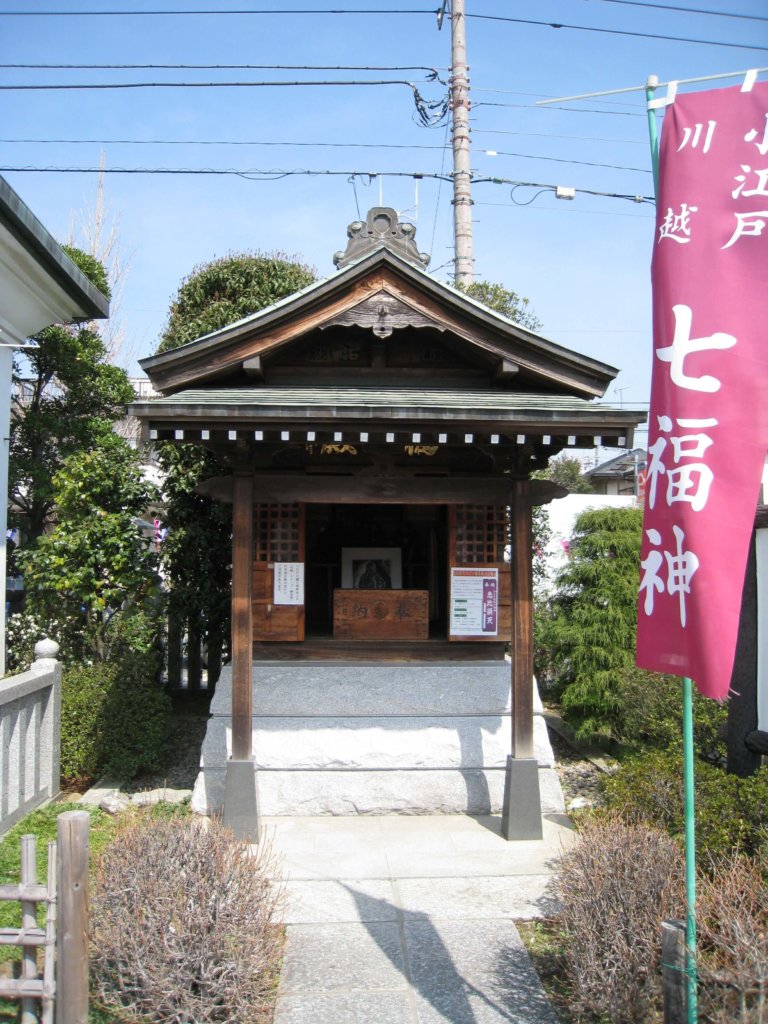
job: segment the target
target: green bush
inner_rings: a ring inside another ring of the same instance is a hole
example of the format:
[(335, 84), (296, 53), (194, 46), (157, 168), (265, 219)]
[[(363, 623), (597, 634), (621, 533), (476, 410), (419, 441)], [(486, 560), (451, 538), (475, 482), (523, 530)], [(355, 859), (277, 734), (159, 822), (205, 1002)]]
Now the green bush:
[(156, 769), (159, 765), (166, 733), (170, 699), (154, 680), (137, 680), (131, 677), (130, 664), (126, 658), (127, 671), (121, 671), (121, 665), (110, 663), (74, 667), (65, 671), (62, 688), (61, 773), (68, 782), (95, 778), (107, 771), (124, 780), (133, 778), (139, 771)]
[[(665, 750), (682, 750), (682, 681), (677, 677), (654, 673), (632, 667), (621, 674), (620, 690), (622, 695), (623, 715), (620, 740), (634, 746), (653, 747)], [(727, 706), (705, 697), (695, 691), (693, 700), (694, 742), (698, 756), (711, 763), (724, 764), (726, 755), (724, 732), (727, 721)]]
[(577, 517), (570, 546), (570, 559), (558, 575), (556, 592), (545, 615), (541, 615), (537, 635), (537, 671), (551, 674), (550, 689), (559, 694), (565, 716), (574, 726), (580, 739), (611, 741), (619, 738), (623, 716), (621, 686), (622, 672), (633, 665), (636, 631), (639, 558), (642, 529), (642, 511), (637, 508), (586, 509)]
[[(754, 854), (768, 839), (765, 824), (765, 809), (768, 804), (768, 768), (763, 768), (747, 779), (729, 774), (720, 768), (697, 758), (695, 766), (696, 839), (698, 855), (702, 864), (736, 850)], [(607, 806), (633, 820), (644, 821), (665, 829), (674, 837), (684, 836), (684, 797), (683, 760), (680, 751), (649, 751), (627, 758), (617, 772), (602, 782)]]

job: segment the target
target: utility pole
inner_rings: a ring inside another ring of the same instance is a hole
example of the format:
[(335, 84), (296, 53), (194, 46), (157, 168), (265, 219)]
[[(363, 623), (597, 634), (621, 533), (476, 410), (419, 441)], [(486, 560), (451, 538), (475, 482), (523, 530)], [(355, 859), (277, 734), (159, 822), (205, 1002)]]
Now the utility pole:
[[(465, 0), (450, 0), (452, 41), (450, 91), (450, 103), (452, 115), (452, 125), (455, 263), (454, 280), (456, 284), (471, 284), (474, 276), (473, 271), (470, 129), (469, 124), (469, 79), (466, 58), (466, 33)], [(442, 23), (442, 18), (447, 4), (445, 0), (438, 16), (438, 28)]]

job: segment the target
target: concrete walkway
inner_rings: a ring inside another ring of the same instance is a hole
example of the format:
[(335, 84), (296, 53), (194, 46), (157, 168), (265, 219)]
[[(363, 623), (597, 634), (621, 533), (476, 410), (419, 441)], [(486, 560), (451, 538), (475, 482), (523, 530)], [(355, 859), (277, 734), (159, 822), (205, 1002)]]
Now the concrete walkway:
[(528, 1024), (557, 1024), (513, 921), (546, 915), (553, 907), (547, 891), (557, 855), (574, 837), (564, 815), (545, 818), (543, 841), (508, 843), (500, 836), (500, 817), (437, 816), (266, 818), (263, 825), (286, 883), (287, 948), (274, 1024)]

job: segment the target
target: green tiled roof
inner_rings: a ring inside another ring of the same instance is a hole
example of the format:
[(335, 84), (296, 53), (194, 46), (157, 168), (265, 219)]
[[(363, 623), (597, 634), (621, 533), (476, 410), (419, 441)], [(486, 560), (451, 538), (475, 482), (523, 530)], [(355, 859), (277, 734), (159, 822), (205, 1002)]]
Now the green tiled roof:
[(241, 417), (251, 412), (257, 416), (271, 409), (311, 409), (316, 411), (338, 409), (362, 414), (381, 415), (390, 410), (400, 413), (409, 410), (422, 413), (439, 412), (498, 413), (504, 416), (517, 413), (541, 413), (547, 417), (559, 415), (615, 415), (626, 421), (638, 422), (644, 415), (631, 410), (618, 409), (570, 396), (507, 391), (469, 390), (463, 389), (312, 387), (273, 387), (190, 389), (132, 406), (133, 413), (147, 418), (159, 414), (173, 415), (174, 410), (199, 410), (200, 414), (211, 416), (231, 414)]

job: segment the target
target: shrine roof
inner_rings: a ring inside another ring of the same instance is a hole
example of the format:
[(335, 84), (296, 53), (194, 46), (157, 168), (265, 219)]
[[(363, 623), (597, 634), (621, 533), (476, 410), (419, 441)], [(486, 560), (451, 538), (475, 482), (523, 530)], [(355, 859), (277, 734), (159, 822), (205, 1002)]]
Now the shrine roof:
[(165, 393), (223, 380), (251, 356), (268, 354), (316, 327), (324, 327), (345, 310), (355, 307), (380, 288), (395, 289), (398, 297), (423, 314), (427, 310), (432, 322), (442, 330), (460, 332), (465, 346), (499, 358), (509, 357), (526, 364), (545, 387), (549, 382), (584, 397), (601, 396), (618, 371), (614, 367), (564, 347), (524, 327), (446, 283), (436, 280), (382, 244), (333, 274), (261, 310), (177, 348), (140, 360), (155, 388)]
[(632, 426), (645, 420), (646, 412), (607, 406), (573, 396), (524, 392), (436, 388), (348, 387), (277, 387), (259, 386), (248, 388), (206, 388), (188, 389), (171, 395), (132, 404), (132, 414), (153, 421), (251, 420), (255, 422), (285, 418), (290, 419), (398, 420), (515, 421), (567, 422)]

